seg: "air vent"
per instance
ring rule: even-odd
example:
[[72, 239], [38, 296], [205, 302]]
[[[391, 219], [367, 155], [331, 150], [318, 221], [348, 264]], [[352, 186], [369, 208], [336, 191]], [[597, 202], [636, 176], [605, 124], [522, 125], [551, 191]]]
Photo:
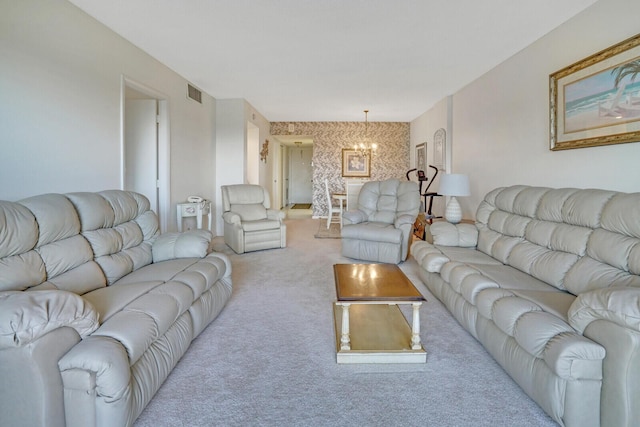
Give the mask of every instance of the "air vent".
[[188, 84], [188, 94], [187, 94], [189, 98], [199, 103], [202, 103], [202, 92], [198, 89], [190, 84]]

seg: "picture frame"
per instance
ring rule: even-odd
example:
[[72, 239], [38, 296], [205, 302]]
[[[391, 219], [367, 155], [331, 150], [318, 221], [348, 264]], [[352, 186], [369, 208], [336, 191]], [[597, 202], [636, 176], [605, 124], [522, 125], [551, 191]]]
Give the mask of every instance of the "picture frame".
[[363, 155], [360, 150], [350, 149], [342, 149], [342, 177], [370, 177], [370, 170], [371, 154], [370, 150], [367, 150], [367, 154]]
[[427, 154], [426, 150], [427, 144], [425, 141], [424, 143], [416, 145], [415, 150], [415, 165], [416, 169], [420, 170], [425, 171], [427, 166]]
[[439, 171], [445, 169], [446, 150], [446, 133], [445, 129], [441, 128], [434, 133], [434, 138], [433, 145], [434, 155], [433, 166], [437, 167]]
[[553, 151], [634, 142], [640, 141], [640, 34], [638, 34], [549, 75], [550, 123], [550, 148]]

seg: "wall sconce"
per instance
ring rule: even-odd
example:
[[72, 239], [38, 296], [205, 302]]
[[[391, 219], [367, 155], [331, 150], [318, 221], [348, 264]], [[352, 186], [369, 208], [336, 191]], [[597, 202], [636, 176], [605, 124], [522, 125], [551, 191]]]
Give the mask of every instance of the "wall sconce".
[[267, 158], [268, 154], [268, 150], [269, 140], [267, 139], [265, 139], [265, 141], [262, 146], [262, 148], [260, 152], [260, 160], [266, 163]]

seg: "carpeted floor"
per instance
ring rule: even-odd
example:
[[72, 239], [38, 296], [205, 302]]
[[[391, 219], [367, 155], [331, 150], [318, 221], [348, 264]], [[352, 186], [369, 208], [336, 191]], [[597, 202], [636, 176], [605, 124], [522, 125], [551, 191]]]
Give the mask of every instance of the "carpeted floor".
[[336, 300], [332, 264], [358, 262], [340, 256], [340, 239], [314, 239], [314, 233], [318, 228], [318, 219], [287, 220], [288, 248], [236, 255], [217, 237], [214, 243], [215, 249], [229, 254], [233, 265], [233, 295], [221, 315], [196, 339], [137, 421], [136, 426], [374, 426], [552, 426], [556, 425], [507, 375], [474, 338], [461, 328], [439, 301], [432, 296], [414, 272], [416, 265], [413, 258], [401, 264], [401, 268], [428, 300], [421, 308], [421, 337], [428, 354], [426, 364], [388, 365], [336, 365], [332, 302]]

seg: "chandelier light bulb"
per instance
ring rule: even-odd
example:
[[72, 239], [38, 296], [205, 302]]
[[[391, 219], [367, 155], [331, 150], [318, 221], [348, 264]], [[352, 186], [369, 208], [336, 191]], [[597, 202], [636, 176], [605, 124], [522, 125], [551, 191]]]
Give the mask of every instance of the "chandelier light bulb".
[[368, 114], [369, 110], [364, 110], [365, 116], [365, 133], [363, 139], [362, 137], [363, 142], [356, 142], [354, 145], [354, 149], [360, 152], [360, 155], [364, 157], [375, 154], [377, 148], [377, 144], [371, 142], [368, 133]]

